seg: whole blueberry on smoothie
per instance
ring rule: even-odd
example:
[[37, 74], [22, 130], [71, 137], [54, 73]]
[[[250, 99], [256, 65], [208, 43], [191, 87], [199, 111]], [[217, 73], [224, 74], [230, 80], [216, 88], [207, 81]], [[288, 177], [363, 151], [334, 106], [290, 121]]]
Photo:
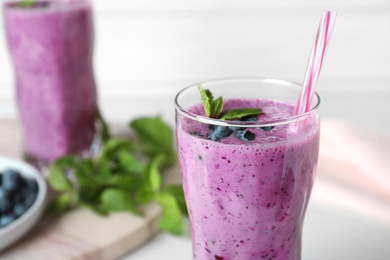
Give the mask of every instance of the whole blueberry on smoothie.
[[203, 102], [183, 109], [177, 100], [177, 117], [176, 128], [180, 170], [191, 223], [191, 233], [193, 249], [193, 259], [210, 260], [222, 259], [227, 260], [235, 259], [240, 260], [264, 259], [271, 260], [301, 260], [301, 240], [303, 220], [313, 184], [319, 148], [319, 119], [316, 112], [293, 124], [294, 103], [268, 98], [241, 98], [215, 99], [209, 90], [198, 86]]
[[97, 98], [95, 82], [92, 65], [93, 47], [93, 24], [91, 4], [88, 0], [71, 0], [31, 1], [25, 0], [23, 1], [6, 1], [3, 7], [6, 36], [14, 68], [18, 109], [24, 132], [24, 150], [28, 156], [39, 160], [50, 161], [69, 153], [80, 153], [89, 148], [96, 132], [94, 123], [97, 106]]

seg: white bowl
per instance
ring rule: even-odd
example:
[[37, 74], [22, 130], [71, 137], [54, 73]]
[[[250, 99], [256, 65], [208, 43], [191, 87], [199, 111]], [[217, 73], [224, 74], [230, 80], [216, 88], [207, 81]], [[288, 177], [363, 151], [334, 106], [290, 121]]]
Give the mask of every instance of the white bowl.
[[47, 190], [46, 183], [44, 179], [39, 173], [37, 169], [30, 165], [22, 161], [14, 159], [3, 157], [0, 156], [0, 171], [3, 171], [7, 169], [13, 169], [19, 171], [22, 176], [30, 178], [34, 178], [37, 182], [38, 186], [38, 192], [37, 197], [33, 204], [18, 218], [8, 225], [0, 229], [0, 251], [5, 248], [9, 246], [20, 238], [30, 230], [37, 222], [41, 216], [44, 210], [45, 206], [45, 201]]

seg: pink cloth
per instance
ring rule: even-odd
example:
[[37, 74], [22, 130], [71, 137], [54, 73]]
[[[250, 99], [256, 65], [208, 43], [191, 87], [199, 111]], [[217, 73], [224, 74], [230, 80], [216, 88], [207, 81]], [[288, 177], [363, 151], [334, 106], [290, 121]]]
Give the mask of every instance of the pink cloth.
[[320, 155], [317, 170], [317, 176], [312, 195], [312, 202], [325, 204], [352, 210], [358, 213], [381, 219], [390, 223], [390, 135], [358, 127], [342, 121], [323, 121], [321, 129], [321, 134]]

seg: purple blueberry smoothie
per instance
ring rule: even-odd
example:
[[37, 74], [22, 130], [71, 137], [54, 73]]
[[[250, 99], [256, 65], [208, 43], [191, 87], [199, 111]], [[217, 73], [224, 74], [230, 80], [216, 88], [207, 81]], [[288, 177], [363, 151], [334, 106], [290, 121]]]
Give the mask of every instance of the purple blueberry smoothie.
[[[213, 126], [211, 122], [203, 123], [178, 112], [176, 128], [179, 163], [187, 205], [189, 211], [193, 249], [193, 259], [210, 260], [222, 259], [227, 260], [235, 259], [240, 260], [262, 259], [283, 260], [301, 260], [301, 239], [304, 216], [314, 181], [319, 145], [319, 119], [317, 114], [309, 116], [304, 122], [304, 126], [297, 131], [288, 124], [277, 124], [273, 127], [231, 127], [231, 133], [217, 141], [209, 140], [215, 129], [228, 126]], [[281, 120], [292, 116], [295, 107], [290, 103], [278, 102], [262, 99], [227, 99], [225, 103], [225, 109], [249, 108], [261, 108], [265, 114], [257, 116], [258, 123]], [[203, 106], [200, 104], [187, 108], [192, 114], [204, 116]], [[245, 140], [237, 131], [250, 132], [251, 140]]]
[[50, 161], [66, 154], [73, 153], [81, 153], [89, 148], [95, 135], [95, 117], [97, 106], [97, 95], [92, 65], [93, 45], [93, 23], [91, 5], [88, 0], [54, 0], [50, 1], [36, 1], [34, 5], [29, 7], [21, 7], [18, 1], [6, 1], [3, 8], [7, 41], [14, 67], [16, 82], [17, 105], [24, 132], [24, 150], [28, 156], [39, 160]]

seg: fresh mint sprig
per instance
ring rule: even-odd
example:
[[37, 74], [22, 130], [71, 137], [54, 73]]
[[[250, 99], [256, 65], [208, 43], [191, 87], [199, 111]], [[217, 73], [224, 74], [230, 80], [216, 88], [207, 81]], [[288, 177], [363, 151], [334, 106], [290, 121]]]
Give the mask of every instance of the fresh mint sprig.
[[174, 234], [181, 234], [183, 230], [183, 218], [188, 214], [181, 185], [169, 185], [164, 183], [163, 174], [165, 169], [176, 164], [176, 154], [173, 143], [173, 130], [158, 117], [147, 117], [136, 119], [129, 124], [136, 135], [131, 138], [117, 138], [110, 136], [108, 127], [99, 113], [98, 117], [105, 135], [104, 142], [96, 158], [83, 158], [73, 155], [65, 156], [57, 160], [50, 166], [48, 179], [50, 187], [60, 194], [49, 207], [53, 212], [62, 212], [75, 207], [80, 207], [92, 210], [102, 215], [106, 215], [112, 212], [127, 211], [137, 215], [141, 215], [141, 206], [149, 203], [156, 202], [161, 206], [163, 211], [160, 223], [161, 229]]
[[241, 109], [235, 109], [229, 110], [222, 114], [220, 118], [222, 120], [235, 120], [243, 118], [249, 116], [259, 115], [263, 114], [262, 110], [257, 108], [243, 108]]
[[198, 84], [198, 89], [201, 95], [201, 99], [203, 104], [206, 115], [211, 118], [218, 118], [223, 109], [224, 104], [221, 96], [216, 99], [214, 99], [213, 94], [208, 89], [204, 89], [201, 84]]
[[222, 96], [216, 99], [214, 99], [213, 95], [209, 89], [204, 89], [202, 85], [198, 84], [197, 86], [201, 96], [201, 98], [205, 113], [208, 117], [217, 119], [226, 120], [237, 120], [248, 116], [252, 116], [264, 114], [262, 110], [258, 108], [246, 108], [234, 109], [228, 110], [222, 113], [224, 106], [224, 104]]

